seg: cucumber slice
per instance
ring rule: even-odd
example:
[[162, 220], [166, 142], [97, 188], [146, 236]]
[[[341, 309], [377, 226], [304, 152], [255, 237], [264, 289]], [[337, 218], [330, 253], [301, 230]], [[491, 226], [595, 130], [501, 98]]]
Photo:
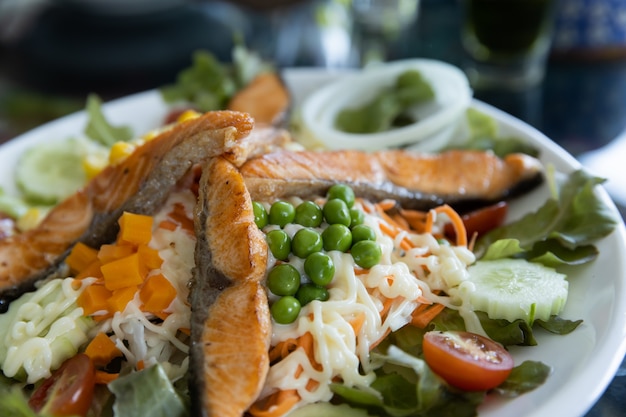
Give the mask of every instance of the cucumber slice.
[[511, 322], [520, 319], [532, 324], [535, 319], [547, 320], [553, 315], [560, 314], [566, 302], [568, 293], [568, 282], [565, 275], [541, 264], [529, 262], [522, 259], [501, 259], [490, 261], [480, 261], [469, 267], [469, 282], [473, 283], [475, 290], [466, 292], [470, 302], [475, 310], [486, 312], [491, 319], [505, 319]]
[[27, 200], [37, 204], [55, 204], [73, 193], [86, 183], [86, 175], [82, 166], [82, 160], [86, 151], [84, 145], [74, 138], [68, 140], [45, 143], [26, 150], [19, 159], [15, 174], [17, 184]]
[[322, 416], [327, 417], [371, 417], [365, 410], [351, 407], [345, 404], [339, 405], [333, 405], [329, 403], [312, 403], [304, 406], [293, 411], [288, 414], [288, 417], [318, 417]]

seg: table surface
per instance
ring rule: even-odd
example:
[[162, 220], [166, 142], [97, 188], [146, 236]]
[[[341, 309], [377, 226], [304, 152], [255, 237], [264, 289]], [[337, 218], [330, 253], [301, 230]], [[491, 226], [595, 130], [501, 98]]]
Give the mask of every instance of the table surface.
[[[305, 29], [310, 22], [310, 14], [294, 7], [279, 13], [259, 12], [220, 2], [209, 2], [181, 8], [158, 21], [159, 33], [149, 31], [155, 20], [132, 21], [132, 27], [119, 21], [113, 32], [107, 27], [100, 28], [107, 36], [101, 36], [97, 26], [76, 27], [59, 37], [73, 35], [72, 45], [85, 55], [51, 43], [56, 39], [49, 33], [67, 17], [57, 13], [43, 13], [18, 44], [0, 44], [0, 141], [7, 140], [28, 128], [58, 114], [59, 108], [70, 110], [83, 107], [86, 93], [94, 91], [109, 99], [159, 86], [172, 81], [179, 70], [187, 66], [192, 51], [199, 48], [210, 49], [220, 59], [227, 60], [233, 44], [232, 31], [242, 32], [247, 42], [263, 46], [276, 46], [279, 33], [276, 27], [298, 28], [300, 41], [296, 55], [287, 55], [284, 48], [273, 56], [279, 66], [316, 66], [339, 62], [339, 67], [348, 61], [331, 61], [320, 58], [320, 46], [301, 42], [312, 37]], [[534, 126], [575, 156], [600, 148], [617, 138], [626, 128], [626, 56], [613, 54], [611, 59], [553, 56], [549, 61], [545, 80], [536, 87], [518, 92], [475, 91], [475, 97], [502, 109]], [[464, 57], [460, 42], [457, 2], [453, 0], [422, 0], [417, 20], [387, 46], [388, 58], [430, 57], [462, 66]], [[591, 417], [626, 416], [626, 362], [624, 362], [607, 390], [586, 416]], [[38, 112], [32, 110], [32, 103], [24, 118], [9, 112], [1, 105], [15, 96], [15, 91], [30, 91], [46, 94], [55, 100], [34, 100]], [[93, 45], [99, 46], [100, 50], [92, 51]]]

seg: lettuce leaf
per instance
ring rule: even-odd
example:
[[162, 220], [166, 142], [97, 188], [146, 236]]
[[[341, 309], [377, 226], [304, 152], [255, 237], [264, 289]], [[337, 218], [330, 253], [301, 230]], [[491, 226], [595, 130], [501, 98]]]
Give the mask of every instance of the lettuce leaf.
[[385, 355], [376, 354], [376, 360], [385, 362], [383, 366], [377, 371], [377, 379], [368, 389], [337, 384], [331, 384], [332, 391], [352, 406], [365, 409], [373, 415], [397, 417], [412, 416], [435, 417], [468, 417], [477, 415], [477, 407], [483, 400], [484, 392], [462, 392], [450, 388], [446, 383], [433, 373], [422, 359], [408, 354], [395, 346], [389, 346]]
[[102, 101], [96, 94], [90, 94], [87, 99], [86, 109], [89, 119], [84, 131], [85, 135], [107, 147], [110, 147], [117, 142], [124, 141], [128, 141], [133, 138], [133, 130], [128, 126], [113, 126], [107, 121], [102, 111]]
[[495, 229], [480, 237], [476, 243], [474, 251], [478, 258], [495, 259], [506, 257], [522, 257], [532, 261], [541, 262], [549, 266], [576, 265], [589, 262], [597, 257], [598, 252], [593, 243], [597, 240], [610, 234], [618, 223], [617, 216], [600, 198], [595, 191], [595, 186], [603, 183], [604, 179], [593, 176], [582, 170], [577, 170], [570, 175], [560, 187], [554, 186], [555, 195], [549, 199], [537, 210], [528, 214], [514, 222]]
[[186, 403], [172, 385], [161, 365], [157, 364], [144, 370], [121, 377], [109, 384], [110, 391], [116, 396], [113, 408], [116, 416], [135, 417], [149, 416], [154, 417], [184, 417], [188, 415], [188, 408]]

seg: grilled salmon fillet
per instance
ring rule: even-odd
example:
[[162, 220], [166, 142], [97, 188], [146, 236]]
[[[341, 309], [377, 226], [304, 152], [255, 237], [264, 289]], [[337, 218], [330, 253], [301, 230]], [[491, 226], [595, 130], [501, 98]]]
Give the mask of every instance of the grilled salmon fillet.
[[543, 177], [541, 163], [533, 157], [522, 154], [511, 154], [502, 159], [490, 152], [479, 151], [453, 150], [437, 154], [420, 153], [403, 150], [390, 150], [371, 153], [353, 150], [309, 152], [281, 151], [267, 154], [248, 160], [240, 169], [253, 199], [263, 201], [289, 196], [309, 197], [323, 194], [333, 183], [342, 182], [349, 184], [359, 196], [376, 200], [392, 198], [398, 201], [403, 207], [424, 210], [446, 203], [458, 210], [463, 211], [511, 197], [540, 183]]
[[251, 134], [254, 124], [252, 118], [246, 114], [230, 111], [208, 112], [202, 116], [177, 125], [136, 149], [136, 151], [119, 164], [109, 166], [80, 190], [55, 207], [37, 228], [0, 240], [0, 304], [4, 304], [32, 287], [34, 282], [53, 273], [75, 243], [81, 241], [94, 248], [114, 240], [118, 229], [117, 221], [123, 211], [147, 214], [152, 214], [164, 203], [173, 186], [187, 173], [192, 166], [214, 156], [223, 155], [227, 158], [243, 161], [246, 154], [253, 151], [252, 147], [241, 146], [242, 141]]
[[194, 273], [190, 289], [190, 300], [192, 312], [190, 360], [190, 388], [194, 415], [227, 417], [240, 417], [258, 397], [264, 383], [269, 367], [269, 349], [271, 333], [271, 322], [267, 296], [262, 284], [267, 266], [268, 250], [264, 235], [255, 224], [251, 198], [237, 168], [222, 156], [209, 160], [200, 179], [199, 198], [194, 219], [197, 237]]

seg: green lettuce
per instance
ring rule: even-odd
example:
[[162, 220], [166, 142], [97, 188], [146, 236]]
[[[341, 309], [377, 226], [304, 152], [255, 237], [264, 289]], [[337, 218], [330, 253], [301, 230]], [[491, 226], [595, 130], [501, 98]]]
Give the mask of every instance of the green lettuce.
[[116, 416], [133, 417], [142, 417], [146, 416], [157, 417], [184, 417], [188, 415], [188, 405], [184, 398], [173, 386], [161, 365], [157, 364], [144, 370], [121, 377], [110, 383], [109, 388], [116, 397], [113, 409]]
[[84, 131], [85, 135], [91, 139], [107, 147], [110, 147], [117, 142], [124, 141], [128, 141], [133, 138], [133, 130], [128, 126], [114, 126], [107, 121], [102, 110], [102, 101], [96, 94], [90, 94], [87, 99], [86, 110], [89, 119]]
[[555, 267], [566, 265], [577, 265], [593, 261], [597, 256], [598, 252], [593, 242], [610, 234], [618, 223], [617, 217], [596, 193], [595, 187], [604, 182], [604, 179], [593, 176], [582, 170], [576, 170], [560, 186], [553, 182], [553, 195], [537, 210], [528, 214], [514, 222], [495, 229], [481, 236], [476, 243], [474, 251], [478, 258], [490, 260], [508, 257], [517, 257]]

